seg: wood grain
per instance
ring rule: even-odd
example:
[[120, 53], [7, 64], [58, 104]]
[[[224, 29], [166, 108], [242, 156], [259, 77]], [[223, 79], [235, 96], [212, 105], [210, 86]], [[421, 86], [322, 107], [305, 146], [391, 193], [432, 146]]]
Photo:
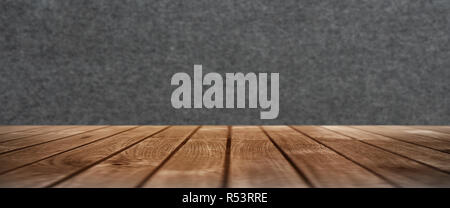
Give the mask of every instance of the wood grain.
[[274, 141], [289, 157], [297, 166], [315, 187], [391, 187], [391, 185], [377, 176], [365, 169], [326, 147], [286, 126], [264, 126], [263, 128]]
[[443, 133], [450, 134], [450, 126], [422, 126], [419, 125], [415, 126], [410, 126], [412, 127], [420, 129], [429, 130], [430, 130]]
[[246, 188], [257, 187], [450, 187], [450, 156], [448, 134], [446, 132], [450, 127], [444, 126], [261, 126], [173, 126], [0, 126], [0, 187], [242, 187]]
[[318, 126], [295, 126], [294, 128], [315, 139], [325, 145], [344, 155], [351, 160], [354, 161], [386, 179], [399, 186], [404, 187], [446, 187], [450, 186], [450, 175], [447, 174], [411, 160], [399, 156], [348, 137]]
[[381, 148], [386, 150], [406, 157], [423, 163], [444, 171], [450, 174], [450, 154], [444, 153], [412, 144], [397, 140], [396, 140], [383, 136], [366, 132], [356, 129], [344, 126], [323, 126], [326, 128], [361, 141]]
[[450, 134], [443, 133], [438, 131], [423, 129], [417, 127], [403, 126], [382, 126], [379, 128], [383, 129], [386, 128], [394, 131], [403, 132], [410, 135], [410, 134], [419, 135], [436, 139], [444, 141], [450, 141]]
[[57, 187], [136, 187], [164, 161], [175, 148], [183, 142], [197, 127], [198, 126], [171, 126], [171, 127], [143, 141], [128, 149], [69, 179], [56, 186]]
[[417, 134], [404, 132], [399, 130], [385, 128], [382, 126], [352, 126], [352, 127], [381, 135], [400, 140], [414, 144], [444, 152], [450, 153], [450, 141], [444, 141], [437, 139]]
[[129, 130], [132, 126], [127, 127], [121, 127], [126, 129], [121, 131], [115, 135], [66, 152], [54, 156], [26, 166], [6, 173], [0, 176], [0, 183], [1, 187], [44, 187], [51, 186], [61, 180], [94, 163], [136, 142], [146, 135], [146, 132], [139, 131], [139, 129], [133, 129]]
[[224, 169], [225, 155], [228, 131], [226, 126], [203, 126], [163, 165], [142, 187], [207, 187], [213, 188], [222, 186], [222, 180], [224, 176]]
[[0, 134], [10, 133], [13, 132], [17, 132], [27, 130], [38, 128], [42, 127], [43, 126], [33, 125], [11, 125], [9, 126], [0, 126]]
[[72, 128], [77, 127], [75, 126], [43, 126], [39, 128], [32, 128], [20, 131], [13, 132], [0, 135], [0, 143], [1, 143], [13, 140], [25, 138], [32, 136], [38, 135], [60, 130]]
[[302, 178], [284, 157], [258, 126], [233, 126], [232, 129], [231, 140], [230, 163], [228, 185], [230, 187], [250, 187], [254, 188], [263, 187], [308, 187], [307, 183]]
[[77, 126], [77, 127], [55, 131], [50, 132], [48, 133], [40, 134], [33, 136], [26, 137], [26, 138], [10, 140], [2, 143], [0, 143], [0, 154], [4, 154], [4, 153], [29, 147], [53, 141], [67, 137], [73, 135], [79, 134], [88, 131], [105, 127], [106, 126]]
[[91, 131], [73, 136], [67, 137], [63, 139], [51, 142], [16, 151], [0, 155], [0, 174], [5, 172], [52, 156], [71, 149], [76, 148], [89, 143], [102, 139], [111, 135], [116, 134], [129, 129], [131, 127], [125, 126], [115, 126], [92, 131]]

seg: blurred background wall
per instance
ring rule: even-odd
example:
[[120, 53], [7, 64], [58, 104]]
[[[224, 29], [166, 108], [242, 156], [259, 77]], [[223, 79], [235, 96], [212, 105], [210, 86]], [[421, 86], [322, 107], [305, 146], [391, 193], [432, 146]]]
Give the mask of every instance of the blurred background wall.
[[[390, 0], [320, 0], [253, 1], [207, 0], [162, 0], [158, 1], [138, 0], [2, 0], [0, 4], [0, 124], [272, 124], [450, 124], [450, 1], [442, 0], [417, 1], [411, 0], [394, 1]], [[175, 87], [170, 85], [170, 77], [177, 72], [193, 73], [193, 64], [203, 64], [203, 72], [280, 72], [280, 115], [276, 120], [259, 120], [259, 109], [186, 109], [176, 110], [171, 107], [170, 98]]]

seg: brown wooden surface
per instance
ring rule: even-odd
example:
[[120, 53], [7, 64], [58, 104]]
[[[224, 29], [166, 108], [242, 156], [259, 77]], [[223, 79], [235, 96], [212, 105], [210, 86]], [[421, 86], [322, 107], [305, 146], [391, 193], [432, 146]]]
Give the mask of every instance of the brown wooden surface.
[[192, 126], [173, 126], [168, 129], [143, 141], [138, 144], [103, 162], [68, 180], [60, 185], [62, 187], [132, 187], [139, 186], [146, 177], [154, 171], [169, 155], [176, 147], [182, 143], [184, 139], [188, 137], [197, 127]]
[[326, 129], [318, 126], [297, 126], [296, 129], [316, 140], [322, 143], [328, 147], [340, 153], [356, 163], [385, 179], [397, 186], [404, 187], [445, 187], [450, 186], [450, 175], [447, 174], [411, 160], [383, 150], [351, 138]]
[[387, 128], [395, 131], [399, 131], [403, 132], [407, 134], [415, 134], [427, 137], [429, 137], [444, 141], [450, 141], [450, 134], [444, 133], [438, 132], [440, 131], [430, 130], [423, 128], [417, 127], [417, 128], [406, 126], [382, 126], [382, 128]]
[[0, 126], [0, 187], [450, 187], [450, 126], [251, 126], [45, 126]]
[[391, 187], [391, 184], [374, 174], [329, 148], [286, 126], [266, 126], [264, 128], [273, 140], [290, 159], [304, 176], [305, 178], [309, 180], [312, 186], [317, 187]]
[[42, 127], [43, 126], [36, 126], [30, 125], [28, 126], [24, 125], [20, 126], [18, 125], [16, 126], [0, 126], [0, 134], [2, 134], [14, 132], [18, 132]]
[[83, 133], [87, 131], [102, 128], [102, 126], [84, 126], [80, 127], [76, 127], [60, 130], [62, 131], [56, 131], [30, 136], [24, 138], [11, 140], [0, 143], [0, 154], [2, 154], [37, 145], [64, 138], [69, 136]]
[[324, 126], [327, 128], [343, 135], [348, 136], [365, 143], [378, 147], [382, 149], [407, 158], [413, 160], [417, 161], [446, 172], [450, 174], [450, 154], [445, 153], [437, 151], [427, 148], [415, 145], [399, 140], [391, 139], [391, 138], [366, 132], [360, 131], [356, 129], [344, 126]]
[[439, 151], [446, 152], [450, 152], [450, 141], [446, 141], [415, 133], [406, 132], [401, 128], [397, 130], [383, 126], [353, 126], [358, 129], [377, 134], [406, 142], [413, 144], [419, 145], [425, 147]]
[[205, 126], [196, 131], [192, 136], [173, 156], [169, 158], [167, 162], [142, 186], [144, 187], [221, 187], [223, 182], [224, 168], [225, 164], [227, 138], [228, 130], [226, 126]]
[[310, 187], [296, 170], [290, 164], [282, 154], [274, 145], [259, 127], [255, 126], [234, 126], [231, 133], [230, 160], [231, 161], [230, 165], [228, 183], [227, 185], [231, 187]]
[[[16, 128], [12, 128], [12, 129], [9, 133], [1, 134], [0, 137], [0, 143], [2, 143], [14, 140], [25, 138], [32, 136], [35, 136], [43, 134], [60, 130], [65, 129], [73, 128], [77, 126], [42, 126], [38, 128], [34, 127], [29, 127], [23, 126], [26, 127], [22, 130], [18, 127], [13, 126]], [[4, 125], [3, 128], [4, 132], [8, 132], [7, 128]]]
[[430, 130], [436, 132], [440, 132], [448, 134], [450, 134], [450, 126], [412, 126], [417, 129]]

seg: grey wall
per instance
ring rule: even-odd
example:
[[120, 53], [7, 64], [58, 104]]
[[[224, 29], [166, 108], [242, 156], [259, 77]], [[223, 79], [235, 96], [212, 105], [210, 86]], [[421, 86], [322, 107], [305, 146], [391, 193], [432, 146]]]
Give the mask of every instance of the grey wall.
[[[450, 46], [449, 42], [450, 0], [397, 0], [354, 0], [250, 1], [206, 0], [202, 1], [86, 0], [1, 0], [0, 8], [0, 124], [446, 124], [450, 124]], [[259, 120], [259, 110], [208, 110], [204, 109], [176, 110], [171, 107], [170, 97], [174, 87], [170, 86], [170, 77], [177, 72], [193, 72], [193, 64], [203, 64], [204, 72], [280, 72], [280, 114], [277, 120]]]

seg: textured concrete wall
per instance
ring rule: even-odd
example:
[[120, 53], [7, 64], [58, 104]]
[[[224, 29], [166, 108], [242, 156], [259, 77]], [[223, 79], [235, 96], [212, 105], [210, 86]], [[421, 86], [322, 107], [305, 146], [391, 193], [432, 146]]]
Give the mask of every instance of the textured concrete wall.
[[[450, 1], [444, 0], [415, 1], [403, 0], [338, 0], [265, 1], [194, 0], [190, 1], [100, 0], [2, 0], [0, 6], [0, 124], [252, 124], [450, 124]], [[277, 120], [259, 120], [259, 110], [239, 109], [208, 110], [204, 109], [176, 110], [171, 107], [170, 97], [174, 87], [170, 86], [170, 78], [174, 73], [183, 71], [192, 73], [194, 64], [203, 64], [204, 72], [280, 72], [280, 114]]]

